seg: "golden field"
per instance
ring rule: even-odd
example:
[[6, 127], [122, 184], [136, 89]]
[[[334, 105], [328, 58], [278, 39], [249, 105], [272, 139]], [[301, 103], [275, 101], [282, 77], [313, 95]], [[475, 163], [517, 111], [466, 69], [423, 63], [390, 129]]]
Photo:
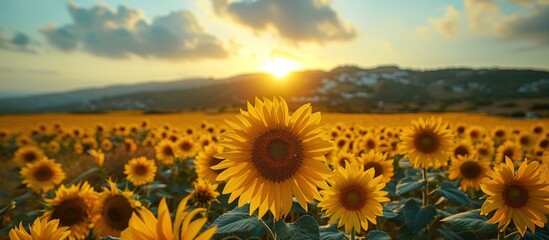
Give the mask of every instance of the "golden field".
[[[0, 116], [0, 239], [25, 239], [27, 235], [50, 234], [48, 239], [137, 239], [143, 234], [152, 239], [318, 239], [328, 240], [351, 239], [454, 239], [519, 238], [534, 239], [538, 236], [549, 236], [546, 216], [549, 212], [549, 119], [513, 119], [474, 113], [370, 114], [314, 113], [308, 104], [290, 112], [282, 99], [257, 101], [239, 113], [208, 114], [204, 113], [145, 114], [139, 111], [98, 114], [41, 114]], [[36, 229], [49, 229], [45, 233]]]

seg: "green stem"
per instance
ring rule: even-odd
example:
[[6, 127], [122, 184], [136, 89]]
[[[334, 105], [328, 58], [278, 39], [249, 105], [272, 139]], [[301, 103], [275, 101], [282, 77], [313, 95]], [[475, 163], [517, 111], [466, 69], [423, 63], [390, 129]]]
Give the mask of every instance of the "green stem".
[[265, 222], [265, 220], [264, 222], [262, 218], [260, 221], [265, 228], [266, 228], [270, 235], [274, 240], [276, 240], [276, 236], [271, 229]]
[[77, 177], [67, 184], [67, 186], [70, 186], [77, 183], [91, 175], [95, 173], [100, 171], [100, 168], [98, 167], [94, 167], [81, 174]]
[[521, 233], [519, 231], [515, 231], [507, 235], [505, 235], [504, 239], [509, 239], [511, 236], [516, 235]]
[[427, 172], [427, 168], [423, 167], [425, 168], [422, 168], [422, 176], [424, 181], [425, 179], [425, 185], [423, 193], [423, 207], [427, 206], [428, 204], [428, 198], [429, 194], [428, 187]]
[[498, 233], [497, 240], [501, 240], [505, 239], [504, 232], [505, 231], [499, 231], [498, 229]]
[[355, 240], [356, 238], [356, 234], [354, 226], [351, 231], [351, 240]]

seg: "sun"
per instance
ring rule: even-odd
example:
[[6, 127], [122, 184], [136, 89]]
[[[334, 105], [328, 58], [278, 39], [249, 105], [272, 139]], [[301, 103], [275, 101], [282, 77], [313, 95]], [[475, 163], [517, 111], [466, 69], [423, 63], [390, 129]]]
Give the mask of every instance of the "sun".
[[281, 78], [285, 76], [289, 73], [296, 70], [301, 68], [301, 64], [299, 62], [285, 58], [281, 57], [277, 57], [270, 59], [270, 61], [265, 64], [260, 68], [261, 70], [269, 73], [277, 77], [277, 78]]

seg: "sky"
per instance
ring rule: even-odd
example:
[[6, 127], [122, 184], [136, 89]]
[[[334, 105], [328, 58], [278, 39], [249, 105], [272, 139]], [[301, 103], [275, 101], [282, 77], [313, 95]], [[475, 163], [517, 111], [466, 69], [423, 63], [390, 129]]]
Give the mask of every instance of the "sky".
[[293, 63], [297, 69], [319, 69], [328, 71], [338, 66], [351, 64], [366, 68], [389, 64], [412, 69], [433, 69], [451, 67], [494, 68], [524, 68], [549, 70], [549, 0], [429, 0], [417, 1], [331, 0], [174, 0], [152, 1], [148, 0], [70, 1], [28, 0], [1, 0], [0, 5], [0, 93], [33, 93], [56, 92], [93, 87], [153, 81], [164, 81], [198, 77], [225, 78], [244, 73], [262, 72], [280, 59]]

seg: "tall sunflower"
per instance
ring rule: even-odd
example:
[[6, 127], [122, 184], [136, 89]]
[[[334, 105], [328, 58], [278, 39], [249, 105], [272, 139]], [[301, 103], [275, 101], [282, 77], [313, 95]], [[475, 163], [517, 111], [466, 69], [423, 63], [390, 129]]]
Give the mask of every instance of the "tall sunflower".
[[457, 141], [452, 149], [453, 155], [452, 153], [452, 158], [456, 158], [461, 155], [462, 156], [471, 155], [474, 153], [474, 149], [473, 146], [469, 140], [461, 140]]
[[508, 157], [512, 160], [519, 160], [522, 156], [521, 152], [520, 147], [517, 143], [511, 141], [507, 141], [500, 145], [496, 151], [496, 155], [494, 161], [495, 163], [499, 163], [504, 162], [505, 158]]
[[290, 115], [287, 104], [283, 98], [266, 99], [262, 101], [256, 98], [254, 106], [249, 103], [247, 111], [242, 110], [237, 117], [241, 123], [226, 122], [234, 129], [221, 135], [220, 145], [226, 147], [227, 151], [215, 156], [226, 160], [211, 168], [215, 170], [225, 169], [215, 180], [228, 181], [223, 190], [223, 194], [232, 193], [228, 202], [232, 202], [239, 196], [238, 207], [250, 201], [250, 215], [257, 209], [259, 219], [269, 210], [274, 215], [275, 219], [279, 219], [291, 210], [293, 196], [303, 208], [307, 210], [307, 202], [321, 199], [317, 188], [327, 188], [325, 179], [329, 177], [332, 173], [325, 162], [325, 156], [333, 147], [326, 134], [327, 132], [320, 123], [320, 113], [312, 113], [312, 107], [307, 103]]
[[441, 119], [436, 119], [434, 117], [425, 120], [421, 118], [412, 121], [412, 126], [404, 130], [401, 135], [401, 143], [400, 150], [409, 157], [412, 165], [417, 168], [418, 167], [426, 168], [431, 167], [439, 168], [448, 164], [448, 158], [452, 153], [453, 141], [454, 137], [448, 128], [446, 123], [443, 123]]
[[197, 146], [194, 141], [191, 137], [182, 137], [174, 143], [175, 149], [175, 155], [178, 159], [182, 159], [184, 160], [190, 158], [195, 157]]
[[35, 146], [23, 146], [25, 147], [20, 147], [14, 154], [14, 160], [16, 164], [20, 167], [24, 167], [26, 164], [34, 162], [41, 159], [45, 156], [42, 150], [39, 148]]
[[219, 170], [214, 170], [210, 168], [220, 163], [223, 159], [216, 158], [215, 155], [223, 152], [223, 147], [213, 144], [212, 144], [205, 147], [203, 151], [199, 152], [197, 156], [194, 161], [196, 168], [196, 172], [199, 178], [207, 179], [212, 182], [215, 182], [218, 175], [221, 171]]
[[367, 153], [363, 154], [357, 158], [357, 162], [363, 165], [365, 170], [367, 170], [371, 168], [374, 169], [374, 177], [382, 176], [382, 182], [386, 183], [390, 182], [394, 174], [394, 168], [393, 164], [394, 160], [387, 158], [387, 154], [371, 150]]
[[21, 182], [34, 191], [38, 192], [42, 191], [45, 192], [50, 190], [61, 183], [65, 179], [66, 175], [62, 168], [61, 164], [57, 163], [53, 160], [46, 157], [44, 157], [41, 159], [28, 164], [19, 171], [24, 180]]
[[486, 175], [486, 174], [490, 169], [490, 161], [485, 158], [480, 158], [480, 159], [473, 155], [459, 155], [455, 158], [452, 158], [451, 163], [449, 170], [449, 180], [461, 179], [461, 187], [462, 191], [467, 192], [469, 186], [478, 191], [480, 187], [481, 182]]
[[163, 139], [165, 140], [160, 141], [155, 148], [156, 154], [156, 158], [166, 165], [170, 165], [173, 164], [175, 155], [175, 150], [171, 141], [167, 139]]
[[486, 215], [495, 210], [495, 214], [487, 222], [493, 224], [497, 223], [501, 232], [508, 226], [511, 220], [523, 237], [526, 230], [530, 229], [534, 234], [535, 230], [535, 225], [543, 228], [547, 220], [545, 215], [549, 214], [549, 183], [545, 182], [548, 176], [542, 174], [538, 171], [539, 163], [524, 161], [520, 166], [517, 172], [514, 171], [514, 165], [512, 160], [506, 157], [506, 161], [500, 164], [488, 173], [489, 178], [485, 178], [481, 184], [481, 189], [489, 196], [481, 207], [481, 214]]
[[158, 213], [156, 218], [151, 211], [145, 208], [141, 209], [138, 214], [134, 212], [130, 220], [129, 227], [121, 233], [121, 240], [127, 240], [141, 239], [144, 240], [176, 240], [211, 239], [217, 230], [217, 226], [211, 227], [199, 234], [207, 220], [207, 218], [192, 219], [199, 214], [207, 210], [203, 208], [198, 208], [189, 212], [187, 204], [190, 194], [180, 202], [176, 211], [175, 220], [172, 225], [172, 221], [166, 201], [163, 197], [158, 207]]
[[133, 213], [141, 207], [141, 203], [133, 198], [134, 192], [126, 190], [122, 191], [118, 189], [115, 182], [108, 180], [109, 188], [103, 186], [103, 190], [99, 195], [93, 210], [92, 221], [94, 225], [94, 234], [100, 237], [112, 236], [116, 237], [120, 236], [120, 233], [128, 227], [128, 223]]
[[374, 177], [374, 169], [369, 169], [365, 171], [362, 165], [355, 165], [347, 164], [345, 168], [337, 168], [332, 176], [329, 180], [330, 188], [320, 191], [323, 198], [317, 206], [321, 208], [330, 216], [329, 224], [333, 223], [339, 220], [338, 227], [345, 225], [345, 231], [350, 232], [353, 228], [359, 232], [361, 228], [366, 231], [368, 230], [368, 221], [376, 224], [376, 216], [383, 216], [381, 203], [391, 200], [385, 196], [389, 193], [382, 190], [386, 185], [382, 180], [382, 176]]
[[55, 197], [56, 198], [44, 200], [52, 207], [42, 215], [51, 219], [58, 219], [60, 222], [60, 226], [64, 226], [69, 227], [71, 234], [69, 235], [69, 239], [84, 239], [88, 234], [90, 230], [91, 214], [92, 208], [94, 203], [97, 198], [97, 194], [87, 182], [83, 182], [76, 185], [71, 185], [69, 188], [62, 185], [56, 190]]
[[36, 218], [31, 227], [29, 227], [29, 231], [27, 232], [21, 223], [16, 227], [9, 231], [9, 238], [12, 240], [49, 239], [66, 239], [71, 233], [68, 227], [59, 227], [59, 220], [55, 219], [54, 220], [50, 220], [46, 218], [42, 218], [38, 217], [40, 218]]
[[157, 169], [155, 162], [144, 157], [137, 157], [139, 158], [134, 158], [129, 161], [124, 167], [124, 173], [128, 181], [130, 181], [133, 185], [137, 186], [141, 186], [149, 183], [153, 181], [156, 173]]

